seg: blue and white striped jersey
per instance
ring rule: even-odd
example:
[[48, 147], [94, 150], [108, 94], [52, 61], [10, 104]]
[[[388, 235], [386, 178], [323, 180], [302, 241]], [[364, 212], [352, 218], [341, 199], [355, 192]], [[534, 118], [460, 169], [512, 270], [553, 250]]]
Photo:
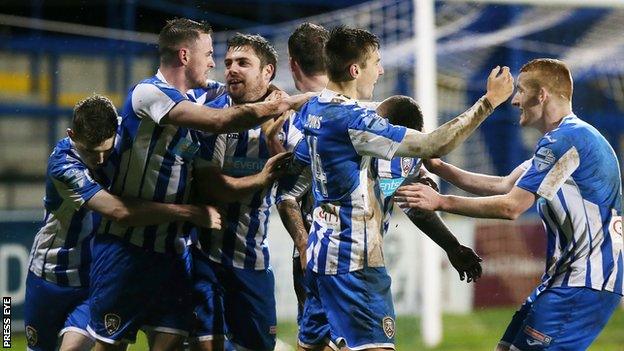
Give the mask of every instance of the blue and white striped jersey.
[[[187, 94], [181, 92], [167, 82], [159, 71], [156, 76], [143, 80], [130, 90], [121, 113], [122, 119], [118, 134], [120, 138], [118, 145], [118, 150], [120, 157], [119, 166], [112, 181], [111, 192], [118, 196], [139, 198], [162, 203], [186, 203], [189, 194], [193, 160], [198, 156], [204, 156], [197, 133], [188, 128], [160, 124], [161, 119], [178, 103], [185, 100], [195, 101], [192, 91]], [[157, 252], [179, 252], [184, 246], [184, 242], [180, 237], [184, 224], [178, 222], [142, 227], [130, 227], [108, 220], [103, 220], [98, 233], [105, 233], [119, 236], [129, 243]], [[216, 90], [222, 89], [222, 85], [216, 83], [209, 86]], [[199, 92], [204, 97], [218, 94]]]
[[367, 267], [383, 267], [384, 263], [382, 247], [383, 219], [383, 199], [377, 175], [371, 169], [371, 158], [392, 159], [405, 135], [406, 128], [392, 125], [373, 111], [360, 106], [356, 101], [326, 89], [317, 97], [313, 97], [300, 111], [305, 138], [295, 150], [296, 159], [311, 164], [315, 202], [313, 217], [314, 222], [309, 236], [307, 256], [309, 268], [320, 274], [333, 274], [350, 272]]
[[622, 194], [620, 168], [614, 151], [605, 139], [595, 128], [571, 114], [565, 117], [557, 128], [546, 134], [538, 143], [531, 165], [517, 182], [517, 186], [538, 195], [537, 208], [543, 220], [548, 239], [546, 268], [539, 291], [553, 287], [585, 287], [622, 294], [623, 277], [622, 234]]
[[[396, 157], [391, 160], [377, 159], [373, 159], [373, 164], [374, 170], [378, 175], [380, 188], [384, 197], [383, 202], [384, 220], [383, 229], [384, 236], [388, 231], [394, 203], [393, 196], [396, 191], [400, 186], [413, 183], [419, 179], [422, 162], [419, 158], [401, 157]], [[410, 212], [411, 208], [401, 208], [406, 214]]]
[[106, 177], [99, 172], [93, 175], [80, 158], [69, 138], [65, 138], [58, 142], [48, 161], [46, 184], [46, 191], [44, 199], [45, 215], [45, 223], [36, 236], [30, 254], [29, 270], [46, 280], [64, 286], [88, 286], [89, 278], [89, 268], [91, 260], [90, 243], [93, 234], [100, 220], [100, 215], [89, 210], [83, 205], [107, 185]]
[[[275, 187], [272, 186], [258, 191], [239, 201], [225, 205], [224, 228], [220, 230], [202, 230], [201, 249], [207, 253], [210, 259], [221, 264], [238, 268], [262, 270], [269, 267], [269, 250], [267, 240], [267, 231], [271, 208], [275, 201]], [[207, 163], [198, 163], [198, 168], [203, 165], [220, 167], [224, 175], [235, 177], [242, 177], [260, 173], [270, 156], [265, 137], [259, 126], [244, 132], [224, 134], [203, 139], [202, 142], [213, 147], [213, 155]], [[215, 108], [224, 108], [232, 105], [231, 98], [226, 93], [205, 105]], [[292, 129], [292, 122], [285, 123], [280, 137], [288, 148], [289, 131], [296, 134], [301, 132]]]

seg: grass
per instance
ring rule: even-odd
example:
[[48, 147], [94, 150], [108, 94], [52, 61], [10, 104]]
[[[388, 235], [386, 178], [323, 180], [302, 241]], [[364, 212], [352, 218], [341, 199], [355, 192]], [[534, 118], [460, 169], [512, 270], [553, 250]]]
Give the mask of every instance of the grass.
[[[452, 351], [493, 350], [504, 330], [513, 313], [513, 309], [486, 309], [466, 315], [447, 315], [443, 316], [444, 333], [441, 345], [430, 350], [445, 351]], [[604, 330], [589, 350], [594, 351], [624, 351], [624, 310], [620, 309], [613, 316]], [[421, 350], [425, 349], [420, 333], [419, 319], [416, 317], [404, 316], [397, 319], [396, 342], [397, 350]], [[296, 340], [296, 324], [292, 322], [279, 323], [278, 330], [278, 337], [286, 343], [294, 347]], [[13, 336], [13, 349], [25, 350], [25, 340], [23, 334]], [[145, 339], [141, 334], [137, 343], [131, 346], [128, 350], [147, 350]]]

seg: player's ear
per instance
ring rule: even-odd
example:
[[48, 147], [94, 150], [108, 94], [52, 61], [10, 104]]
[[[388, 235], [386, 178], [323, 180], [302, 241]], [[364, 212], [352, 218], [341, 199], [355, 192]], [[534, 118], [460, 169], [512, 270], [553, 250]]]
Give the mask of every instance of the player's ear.
[[358, 77], [359, 73], [359, 66], [356, 64], [351, 64], [349, 67], [349, 72], [351, 77], [355, 79], [356, 78]]
[[178, 49], [178, 58], [180, 62], [184, 65], [188, 64], [190, 51], [188, 48], [183, 48], [185, 47]]
[[538, 99], [540, 103], [544, 103], [547, 98], [549, 97], [549, 93], [548, 92], [544, 87], [540, 87], [538, 93]]
[[274, 76], [275, 68], [276, 67], [272, 64], [266, 64], [262, 69], [263, 74], [263, 78], [270, 82]]
[[67, 135], [73, 140], [75, 137], [75, 133], [71, 128], [67, 128], [66, 131]]
[[289, 66], [292, 72], [297, 72], [295, 71], [299, 70], [299, 66], [297, 62], [291, 57], [289, 57]]

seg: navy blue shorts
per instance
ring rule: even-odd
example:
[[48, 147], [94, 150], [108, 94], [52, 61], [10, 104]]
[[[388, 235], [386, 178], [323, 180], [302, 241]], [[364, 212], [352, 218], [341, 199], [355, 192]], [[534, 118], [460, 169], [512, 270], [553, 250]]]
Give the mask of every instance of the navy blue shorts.
[[501, 345], [509, 346], [511, 350], [586, 350], [604, 327], [622, 299], [620, 295], [606, 291], [599, 291], [582, 287], [565, 288], [559, 287], [544, 290], [534, 300], [528, 299], [514, 315], [500, 342]]
[[187, 336], [192, 323], [192, 290], [190, 278], [185, 265], [184, 257], [180, 255], [157, 253], [123, 242], [121, 238], [110, 235], [98, 235], [94, 237], [92, 258], [90, 297], [90, 311], [91, 317], [88, 328], [90, 333], [99, 340], [109, 344], [134, 343], [139, 329]]
[[274, 350], [276, 341], [276, 323], [277, 325], [275, 294], [275, 282], [273, 272], [270, 268], [264, 270], [242, 269], [226, 266], [212, 261], [193, 246], [192, 252], [193, 260], [193, 276], [195, 295], [195, 314], [197, 322], [193, 335], [199, 341], [210, 340], [216, 336], [226, 335], [231, 343], [249, 350]]
[[395, 324], [395, 316], [390, 287], [392, 281], [385, 268], [375, 268], [369, 267], [360, 270], [343, 274], [329, 275], [318, 274], [308, 269], [304, 278], [307, 294], [299, 331], [299, 343], [305, 347], [315, 346], [332, 343], [341, 347], [345, 346], [352, 350], [356, 350], [379, 347], [384, 348], [394, 348]]
[[88, 287], [66, 287], [49, 282], [29, 271], [26, 280], [26, 290], [24, 306], [26, 336], [29, 349], [39, 351], [56, 350], [59, 337], [69, 331], [80, 333], [86, 336], [91, 337], [87, 332], [87, 326], [89, 318]]

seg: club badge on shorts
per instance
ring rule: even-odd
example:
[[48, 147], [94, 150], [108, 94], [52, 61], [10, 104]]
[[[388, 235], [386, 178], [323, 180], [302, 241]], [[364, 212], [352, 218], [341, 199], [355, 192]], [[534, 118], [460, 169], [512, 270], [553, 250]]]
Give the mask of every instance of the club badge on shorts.
[[388, 316], [383, 318], [382, 323], [383, 330], [385, 334], [388, 338], [393, 338], [395, 334], [395, 323], [394, 319]]
[[108, 334], [111, 335], [115, 333], [119, 328], [121, 323], [121, 319], [118, 315], [110, 313], [104, 316], [104, 320], [105, 328]]
[[26, 326], [25, 330], [25, 334], [28, 346], [33, 347], [37, 344], [38, 338], [38, 334], [36, 329], [29, 325], [30, 326]]

